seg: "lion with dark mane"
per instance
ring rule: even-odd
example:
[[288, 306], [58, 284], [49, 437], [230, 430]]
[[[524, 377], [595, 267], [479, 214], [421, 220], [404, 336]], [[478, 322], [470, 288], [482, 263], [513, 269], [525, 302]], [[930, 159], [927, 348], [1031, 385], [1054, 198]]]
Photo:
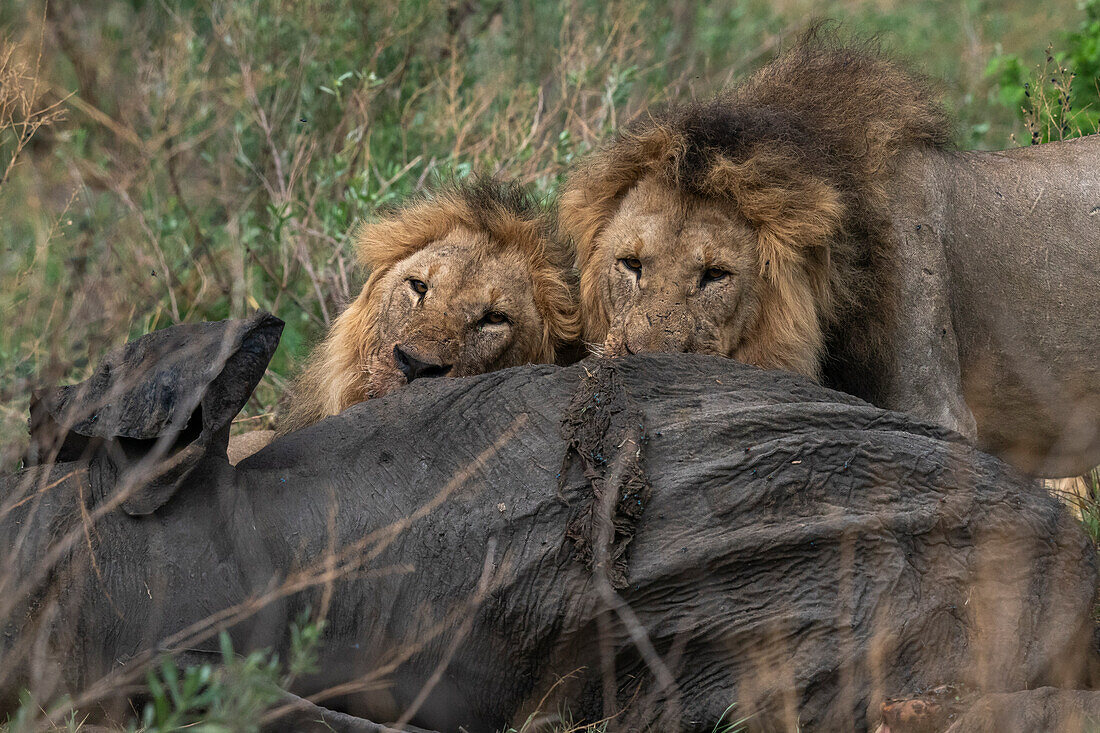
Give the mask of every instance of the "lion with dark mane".
[[523, 364], [554, 362], [560, 347], [578, 339], [580, 326], [568, 274], [571, 265], [569, 253], [557, 244], [543, 210], [518, 186], [482, 180], [472, 184], [451, 187], [415, 201], [361, 228], [356, 236], [357, 256], [371, 274], [357, 299], [337, 318], [325, 340], [316, 348], [292, 390], [289, 409], [277, 427], [280, 434], [296, 430], [363, 400], [384, 395], [418, 378], [443, 376], [467, 376]]
[[[713, 101], [677, 107], [641, 120], [583, 162], [569, 178], [560, 205], [560, 225], [576, 241], [585, 338], [609, 356], [646, 351], [690, 351], [723, 355], [768, 368], [792, 369], [886, 407], [909, 410], [978, 438], [980, 445], [1040, 474], [1064, 476], [1100, 462], [1100, 300], [1091, 295], [1100, 276], [1100, 139], [1087, 139], [1004, 153], [958, 153], [950, 150], [951, 125], [930, 84], [868, 48], [841, 48], [814, 33], [736, 88]], [[1037, 247], [1045, 252], [1043, 267], [1034, 260]]]

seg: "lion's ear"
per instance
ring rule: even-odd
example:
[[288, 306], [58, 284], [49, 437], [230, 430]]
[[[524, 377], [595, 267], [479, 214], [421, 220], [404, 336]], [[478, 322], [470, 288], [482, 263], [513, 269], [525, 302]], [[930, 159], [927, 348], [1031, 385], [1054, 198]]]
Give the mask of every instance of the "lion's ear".
[[357, 258], [362, 266], [369, 272], [376, 272], [387, 269], [419, 249], [424, 240], [417, 228], [396, 218], [384, 218], [377, 221], [361, 224], [356, 231], [354, 236]]
[[708, 172], [705, 182], [709, 194], [728, 199], [756, 231], [760, 275], [766, 286], [761, 294], [761, 314], [755, 326], [757, 337], [746, 340], [736, 358], [768, 368], [790, 369], [817, 378], [823, 339], [820, 309], [829, 307], [828, 275], [829, 243], [841, 230], [846, 207], [837, 188], [823, 180], [801, 170], [793, 160], [772, 151], [756, 153], [737, 163], [723, 157], [718, 159]]
[[391, 212], [375, 221], [361, 224], [354, 234], [357, 256], [361, 264], [371, 272], [389, 268], [435, 241], [445, 236], [457, 225], [467, 221], [471, 218], [461, 199], [450, 192], [445, 191], [404, 206], [399, 210]]
[[792, 167], [786, 162], [763, 160], [766, 155], [755, 155], [738, 164], [723, 157], [718, 159], [707, 173], [706, 186], [713, 195], [733, 200], [739, 212], [757, 231], [761, 271], [763, 275], [772, 277], [806, 260], [815, 248], [825, 247], [841, 228], [845, 213], [845, 207], [838, 189], [812, 174], [791, 175]]
[[669, 161], [680, 155], [684, 144], [683, 140], [665, 126], [654, 126], [635, 133], [627, 133], [604, 149], [594, 154], [569, 176], [560, 199], [558, 212], [560, 229], [573, 240], [577, 247], [578, 265], [582, 272], [588, 259], [594, 253], [597, 236], [617, 210], [624, 195], [647, 175], [665, 170]]

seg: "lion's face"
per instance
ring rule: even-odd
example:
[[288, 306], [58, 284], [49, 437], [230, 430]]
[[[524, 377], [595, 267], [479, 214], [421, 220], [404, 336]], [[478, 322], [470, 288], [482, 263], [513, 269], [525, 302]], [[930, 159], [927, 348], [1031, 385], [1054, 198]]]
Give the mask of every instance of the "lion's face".
[[544, 353], [544, 325], [534, 299], [532, 279], [527, 260], [517, 251], [492, 246], [487, 235], [459, 227], [443, 238], [427, 246], [394, 265], [376, 282], [371, 284], [377, 295], [376, 333], [367, 338], [372, 348], [366, 355], [367, 397], [379, 397], [416, 379], [443, 376], [468, 376], [535, 361], [553, 360], [553, 353]]
[[752, 322], [759, 304], [755, 285], [758, 271], [754, 231], [727, 206], [699, 198], [689, 198], [651, 179], [644, 179], [624, 196], [621, 205], [599, 235], [594, 261], [588, 262], [582, 274], [586, 292], [601, 294], [608, 327], [603, 346], [607, 356], [656, 351], [690, 352], [734, 356], [747, 326]]
[[517, 185], [477, 178], [421, 196], [359, 228], [354, 239], [359, 260], [371, 274], [356, 300], [337, 317], [323, 342], [316, 347], [292, 391], [289, 406], [277, 429], [283, 434], [302, 428], [361, 401], [388, 394], [412, 381], [425, 378], [470, 376], [527, 363], [554, 363], [559, 348], [579, 341], [581, 325], [569, 276], [567, 248], [552, 233], [545, 211]]

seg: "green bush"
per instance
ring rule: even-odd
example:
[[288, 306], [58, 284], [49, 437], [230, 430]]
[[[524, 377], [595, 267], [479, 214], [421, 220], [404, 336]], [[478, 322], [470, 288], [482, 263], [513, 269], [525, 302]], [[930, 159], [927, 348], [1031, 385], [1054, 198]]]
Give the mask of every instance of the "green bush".
[[1015, 54], [1000, 54], [991, 59], [986, 74], [998, 84], [998, 99], [1001, 104], [1018, 112], [1028, 131], [1028, 143], [1035, 144], [1092, 134], [1100, 130], [1100, 0], [1084, 0], [1080, 7], [1086, 15], [1076, 30], [1064, 34], [1062, 51], [1048, 45], [1044, 62], [1031, 68]]
[[[264, 713], [276, 706], [284, 696], [284, 692], [299, 676], [316, 672], [318, 663], [317, 650], [324, 628], [324, 621], [311, 622], [306, 611], [291, 626], [291, 648], [286, 665], [281, 664], [278, 656], [267, 650], [255, 651], [242, 657], [236, 653], [226, 632], [219, 636], [221, 657], [218, 662], [182, 667], [167, 656], [146, 673], [147, 701], [139, 717], [130, 723], [128, 730], [135, 733], [167, 733], [184, 730], [206, 733], [250, 733], [259, 730]], [[41, 730], [44, 724], [37, 704], [25, 696], [16, 714], [0, 727], [6, 733]], [[71, 711], [54, 731], [80, 731], [83, 718]]]

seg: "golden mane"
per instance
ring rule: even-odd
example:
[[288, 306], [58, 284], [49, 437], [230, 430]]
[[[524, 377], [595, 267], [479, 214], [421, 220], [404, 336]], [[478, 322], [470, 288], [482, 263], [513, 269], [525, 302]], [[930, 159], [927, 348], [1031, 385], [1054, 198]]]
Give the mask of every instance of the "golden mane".
[[357, 298], [334, 322], [325, 340], [316, 348], [294, 386], [287, 414], [279, 423], [278, 432], [284, 435], [368, 398], [366, 364], [368, 354], [378, 346], [374, 341], [381, 312], [378, 284], [395, 265], [459, 228], [488, 235], [490, 246], [522, 253], [530, 270], [535, 305], [543, 320], [542, 339], [534, 352], [526, 355], [530, 362], [554, 362], [559, 348], [580, 338], [580, 325], [573, 288], [567, 277], [572, 265], [571, 254], [554, 235], [545, 212], [520, 186], [482, 178], [471, 183], [452, 186], [427, 194], [360, 226], [354, 235], [358, 260], [371, 273]]
[[[560, 226], [576, 243], [586, 340], [601, 341], [609, 326], [601, 294], [606, 273], [599, 272], [600, 232], [614, 215], [625, 193], [648, 176], [684, 195], [726, 202], [757, 231], [759, 276], [765, 286], [762, 307], [747, 359], [762, 366], [790, 368], [818, 377], [822, 368], [843, 371], [843, 363], [866, 359], [886, 337], [893, 310], [894, 252], [883, 187], [891, 160], [908, 145], [946, 146], [952, 137], [948, 119], [930, 85], [869, 48], [838, 48], [816, 31], [735, 88], [709, 102], [674, 107], [640, 120], [580, 164], [568, 178], [559, 207]], [[877, 315], [855, 330], [852, 321], [868, 311]]]

